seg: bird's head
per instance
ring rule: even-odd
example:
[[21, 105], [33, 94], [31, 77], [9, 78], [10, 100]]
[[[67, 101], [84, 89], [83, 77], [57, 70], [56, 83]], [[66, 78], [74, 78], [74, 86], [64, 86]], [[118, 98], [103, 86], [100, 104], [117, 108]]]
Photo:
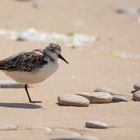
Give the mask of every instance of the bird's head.
[[59, 58], [64, 61], [68, 64], [68, 62], [61, 54], [61, 49], [60, 45], [54, 43], [50, 43], [43, 51], [44, 56], [45, 55], [49, 55], [53, 60], [57, 60]]

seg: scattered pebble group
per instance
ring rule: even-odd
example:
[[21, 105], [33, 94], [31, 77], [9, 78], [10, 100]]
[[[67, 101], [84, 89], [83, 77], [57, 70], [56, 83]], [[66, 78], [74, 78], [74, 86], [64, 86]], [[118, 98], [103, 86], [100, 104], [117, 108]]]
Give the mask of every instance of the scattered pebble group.
[[128, 101], [126, 97], [123, 95], [118, 94], [115, 90], [114, 90], [110, 88], [103, 87], [99, 88], [96, 88], [94, 91], [90, 92], [81, 92], [73, 94], [65, 94], [57, 97], [59, 105], [68, 106], [73, 106], [84, 107], [88, 107], [90, 103], [91, 104], [95, 104], [95, 103], [99, 104], [104, 103], [121, 102], [126, 102]]
[[[90, 92], [80, 92], [73, 94], [65, 94], [57, 97], [59, 106], [60, 105], [66, 106], [70, 106], [85, 107], [88, 107], [90, 103], [91, 104], [105, 103], [120, 102], [128, 102], [128, 99], [124, 95], [118, 94], [119, 93], [111, 88], [103, 87], [98, 87], [100, 88], [96, 88], [94, 91]], [[104, 122], [99, 121], [95, 120], [90, 120], [85, 122], [85, 126], [86, 128], [95, 129], [106, 129], [110, 126]], [[67, 136], [69, 137], [64, 137], [53, 139], [51, 140], [97, 140], [99, 139], [95, 137], [77, 136]], [[134, 101], [140, 101], [140, 84], [138, 83], [136, 84], [134, 84], [134, 90], [132, 90], [133, 98]]]
[[[59, 96], [58, 96], [57, 100], [58, 98], [58, 103], [59, 105], [68, 106], [73, 106], [84, 107], [88, 107], [90, 103], [91, 104], [96, 104], [94, 103], [99, 104], [104, 103], [121, 102], [127, 102], [128, 100], [126, 96], [119, 94], [118, 93], [118, 92], [110, 88], [104, 87], [99, 87], [98, 89], [97, 87], [94, 91], [88, 92], [80, 92], [73, 94], [66, 94]], [[140, 101], [140, 83], [136, 83], [138, 84], [134, 84], [134, 90], [131, 91], [131, 92], [133, 95], [133, 100], [136, 101]]]
[[[120, 94], [115, 90], [111, 88], [103, 87], [99, 87], [94, 90], [95, 91], [87, 92], [78, 92], [74, 94], [66, 94], [58, 96], [57, 101], [58, 99], [58, 104], [61, 106], [72, 106], [83, 107], [87, 107], [91, 104], [102, 104], [116, 102], [127, 102], [128, 100], [126, 97], [126, 96]], [[98, 140], [100, 139], [94, 136], [88, 136], [82, 135], [78, 133], [69, 131], [64, 129], [65, 130], [57, 129], [52, 129], [47, 127], [41, 126], [39, 127], [34, 127], [28, 128], [25, 130], [41, 129], [47, 133], [48, 134], [58, 133], [58, 136], [50, 140]], [[104, 122], [96, 120], [88, 120], [84, 122], [83, 126], [90, 129], [105, 129], [109, 128], [109, 125]], [[133, 100], [136, 101], [140, 101], [140, 84], [138, 83], [136, 84], [134, 84], [134, 88], [131, 92], [133, 96]], [[16, 125], [10, 124], [6, 125], [0, 125], [0, 131], [15, 131], [19, 129], [20, 129], [20, 127]], [[12, 88], [12, 85], [15, 89], [15, 83], [8, 82], [7, 85], [1, 81], [0, 83], [1, 87], [0, 85], [1, 88], [5, 88], [9, 87]], [[22, 88], [22, 85], [16, 85], [16, 86], [20, 86], [17, 88]]]

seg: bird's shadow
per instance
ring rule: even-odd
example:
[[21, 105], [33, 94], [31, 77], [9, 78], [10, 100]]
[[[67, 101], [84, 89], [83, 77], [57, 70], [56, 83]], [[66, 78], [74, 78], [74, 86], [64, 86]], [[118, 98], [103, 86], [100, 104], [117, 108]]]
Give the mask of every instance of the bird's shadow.
[[42, 106], [34, 104], [26, 103], [0, 103], [0, 107], [14, 108], [27, 109], [37, 109], [42, 108]]

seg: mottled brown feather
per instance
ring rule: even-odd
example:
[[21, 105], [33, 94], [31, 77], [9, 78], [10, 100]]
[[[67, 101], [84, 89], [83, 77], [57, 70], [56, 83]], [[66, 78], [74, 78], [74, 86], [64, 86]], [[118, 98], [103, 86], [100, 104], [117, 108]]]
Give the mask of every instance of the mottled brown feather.
[[23, 52], [19, 53], [16, 55], [10, 57], [3, 60], [0, 60], [0, 70], [11, 71], [26, 71], [28, 72], [36, 70], [41, 67], [45, 64], [48, 63], [47, 59], [44, 59], [44, 57], [42, 51], [43, 50], [38, 49], [33, 51], [27, 52]]

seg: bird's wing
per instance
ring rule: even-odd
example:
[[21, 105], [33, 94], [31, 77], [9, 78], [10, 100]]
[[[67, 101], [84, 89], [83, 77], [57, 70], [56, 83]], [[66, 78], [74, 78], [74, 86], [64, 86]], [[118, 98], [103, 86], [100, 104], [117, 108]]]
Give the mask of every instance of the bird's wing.
[[43, 66], [43, 65], [48, 62], [44, 61], [43, 54], [42, 55], [41, 50], [33, 50], [35, 51], [27, 52], [22, 52], [16, 55], [10, 57], [3, 60], [0, 60], [0, 70], [11, 71], [25, 71], [30, 72], [28, 71], [33, 71], [38, 68]]

